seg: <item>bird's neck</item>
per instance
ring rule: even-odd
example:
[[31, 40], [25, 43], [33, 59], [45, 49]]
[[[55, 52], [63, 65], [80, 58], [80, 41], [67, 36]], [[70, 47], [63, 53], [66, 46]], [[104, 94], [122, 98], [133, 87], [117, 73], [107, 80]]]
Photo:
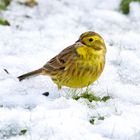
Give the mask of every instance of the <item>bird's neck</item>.
[[103, 59], [105, 56], [106, 51], [104, 50], [94, 50], [93, 48], [85, 46], [77, 48], [77, 52], [79, 56], [83, 59], [87, 60], [96, 59]]

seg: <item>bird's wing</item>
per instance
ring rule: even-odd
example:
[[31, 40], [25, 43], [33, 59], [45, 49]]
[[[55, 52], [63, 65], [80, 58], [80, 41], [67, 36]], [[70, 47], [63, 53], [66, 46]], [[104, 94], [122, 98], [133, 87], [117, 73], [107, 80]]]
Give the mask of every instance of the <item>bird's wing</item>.
[[76, 52], [75, 45], [75, 44], [68, 47], [63, 50], [57, 55], [54, 57], [43, 66], [44, 70], [45, 68], [46, 70], [51, 72], [52, 71], [64, 70], [66, 66], [66, 63], [71, 59], [75, 56], [73, 55], [76, 55]]

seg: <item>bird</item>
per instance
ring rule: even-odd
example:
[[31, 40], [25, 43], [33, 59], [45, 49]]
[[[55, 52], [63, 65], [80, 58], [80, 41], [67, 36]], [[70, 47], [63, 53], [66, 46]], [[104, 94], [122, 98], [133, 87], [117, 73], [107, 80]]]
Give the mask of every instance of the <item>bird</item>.
[[80, 88], [87, 87], [95, 82], [100, 76], [103, 71], [105, 65], [106, 47], [105, 43], [102, 37], [97, 33], [93, 31], [88, 31], [83, 33], [82, 33], [79, 38], [74, 44], [67, 47], [51, 59], [42, 67], [36, 70], [29, 72], [18, 77], [19, 81], [39, 75], [45, 75], [50, 76], [53, 82], [57, 85], [58, 89], [61, 89], [63, 86], [71, 88]]

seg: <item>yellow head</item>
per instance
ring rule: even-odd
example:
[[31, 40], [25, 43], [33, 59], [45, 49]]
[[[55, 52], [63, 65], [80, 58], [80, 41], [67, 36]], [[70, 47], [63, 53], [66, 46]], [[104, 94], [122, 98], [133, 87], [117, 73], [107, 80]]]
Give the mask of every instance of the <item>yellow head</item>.
[[102, 51], [106, 52], [106, 48], [103, 38], [97, 33], [91, 31], [87, 31], [89, 32], [86, 32], [82, 34], [81, 35], [78, 41], [79, 41], [83, 44], [94, 49], [96, 51]]

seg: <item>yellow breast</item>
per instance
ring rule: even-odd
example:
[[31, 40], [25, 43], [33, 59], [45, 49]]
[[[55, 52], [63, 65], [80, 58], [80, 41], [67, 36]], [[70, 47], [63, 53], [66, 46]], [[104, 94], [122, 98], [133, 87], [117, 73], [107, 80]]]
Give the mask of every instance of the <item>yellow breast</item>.
[[104, 59], [102, 59], [103, 57], [98, 56], [94, 51], [93, 49], [89, 47], [84, 46], [77, 49], [77, 54], [78, 52], [79, 57], [73, 60], [72, 59], [71, 65], [68, 65], [68, 66], [64, 72], [60, 74], [57, 78], [58, 82], [54, 81], [58, 86], [58, 87], [65, 86], [73, 88], [81, 88], [85, 87], [89, 85], [98, 79], [98, 78], [102, 72], [104, 67]]
[[95, 55], [95, 53], [93, 49], [89, 47], [85, 46], [83, 46], [76, 49], [76, 50], [80, 57], [85, 60], [89, 60], [93, 58]]

